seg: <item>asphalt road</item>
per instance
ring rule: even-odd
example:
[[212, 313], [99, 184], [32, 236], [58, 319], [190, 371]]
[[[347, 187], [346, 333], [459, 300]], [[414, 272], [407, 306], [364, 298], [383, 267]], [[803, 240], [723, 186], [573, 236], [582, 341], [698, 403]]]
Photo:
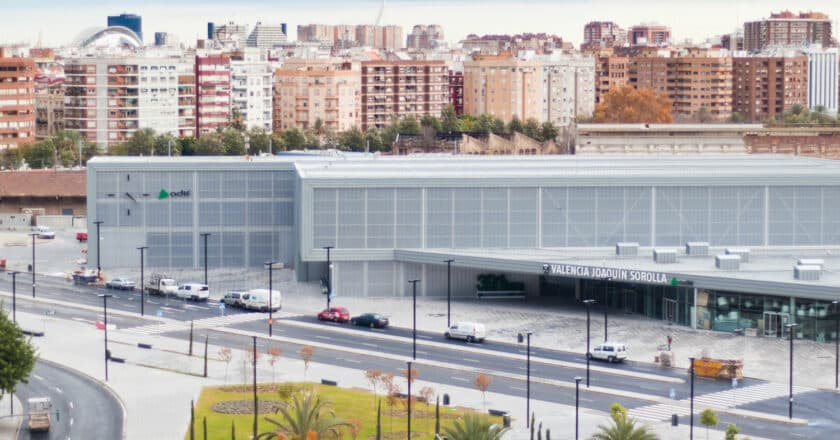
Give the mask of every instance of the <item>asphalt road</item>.
[[17, 395], [25, 405], [28, 399], [34, 397], [50, 397], [53, 407], [51, 414], [51, 430], [45, 433], [30, 433], [26, 427], [26, 418], [17, 440], [39, 439], [54, 439], [59, 440], [74, 439], [118, 439], [122, 437], [123, 425], [123, 410], [116, 398], [99, 384], [90, 378], [50, 362], [38, 361], [29, 380], [29, 384], [20, 384], [17, 389]]

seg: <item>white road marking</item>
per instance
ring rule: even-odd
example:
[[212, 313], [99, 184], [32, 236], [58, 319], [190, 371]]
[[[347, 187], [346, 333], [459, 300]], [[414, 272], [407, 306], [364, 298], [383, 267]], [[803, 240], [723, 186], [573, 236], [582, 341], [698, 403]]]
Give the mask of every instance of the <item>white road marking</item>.
[[361, 361], [356, 359], [347, 358], [343, 358], [343, 360], [348, 361], [346, 362], [357, 363], [357, 364], [361, 363]]
[[462, 360], [469, 362], [476, 363], [482, 363], [482, 361], [468, 358], [463, 358]]
[[364, 342], [361, 344], [367, 346], [371, 347], [378, 348], [379, 346], [375, 344], [370, 343], [366, 343]]
[[39, 380], [44, 380], [43, 377], [40, 376], [36, 374], [33, 374], [32, 376]]
[[155, 301], [149, 300], [147, 300], [147, 303], [154, 304], [160, 304], [160, 303]]
[[59, 387], [55, 387], [55, 389], [58, 393], [63, 394], [63, 392]]
[[510, 390], [511, 389], [522, 391], [527, 391], [527, 389], [525, 388], [517, 387], [513, 386], [509, 386]]
[[74, 423], [74, 420], [75, 419], [71, 418], [69, 423], [71, 427]]
[[73, 409], [74, 407], [74, 405], [72, 401], [70, 401], [69, 404], [70, 409]]
[[418, 335], [418, 338], [429, 339], [429, 340], [433, 339], [432, 337], [424, 335]]
[[331, 338], [326, 336], [320, 335], [315, 335], [315, 337], [321, 339], [330, 340]]
[[429, 353], [424, 351], [418, 350], [417, 351], [418, 354], [428, 355]]
[[471, 380], [458, 377], [453, 376], [452, 379], [455, 380], [466, 382], [471, 382], [469, 381]]

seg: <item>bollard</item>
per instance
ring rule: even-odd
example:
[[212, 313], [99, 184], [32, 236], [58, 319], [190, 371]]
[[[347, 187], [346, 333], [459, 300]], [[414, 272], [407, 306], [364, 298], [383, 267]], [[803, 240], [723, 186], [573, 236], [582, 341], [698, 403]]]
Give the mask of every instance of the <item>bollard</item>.
[[450, 405], [450, 398], [449, 394], [444, 394], [443, 397], [443, 405], [447, 406]]

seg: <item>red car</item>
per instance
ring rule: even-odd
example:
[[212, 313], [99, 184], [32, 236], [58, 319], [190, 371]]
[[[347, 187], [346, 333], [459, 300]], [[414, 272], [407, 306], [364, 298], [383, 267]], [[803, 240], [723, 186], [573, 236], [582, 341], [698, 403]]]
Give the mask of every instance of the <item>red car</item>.
[[88, 233], [86, 232], [77, 232], [76, 235], [76, 239], [80, 242], [86, 242], [88, 238]]
[[331, 307], [331, 308], [322, 310], [317, 316], [318, 320], [327, 321], [346, 323], [350, 320], [350, 315], [348, 309], [344, 307]]

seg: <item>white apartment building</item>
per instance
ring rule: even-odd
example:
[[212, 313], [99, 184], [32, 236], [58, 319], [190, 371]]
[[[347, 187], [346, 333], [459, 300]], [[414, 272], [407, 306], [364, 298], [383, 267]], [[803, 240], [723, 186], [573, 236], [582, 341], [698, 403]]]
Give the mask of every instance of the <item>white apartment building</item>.
[[592, 116], [595, 108], [595, 60], [592, 56], [570, 55], [564, 55], [541, 58], [537, 60], [542, 65], [543, 81], [541, 121], [548, 121], [557, 126], [564, 126], [568, 125], [579, 116]]
[[816, 46], [802, 50], [808, 58], [808, 107], [812, 110], [818, 107], [823, 107], [828, 114], [834, 115], [838, 114], [838, 48], [823, 48]]
[[231, 73], [231, 97], [232, 109], [238, 109], [246, 128], [261, 128], [269, 132], [272, 130], [273, 66], [266, 60], [266, 54], [258, 49], [248, 48], [244, 51], [243, 59], [232, 59], [230, 63]]
[[262, 49], [270, 49], [280, 45], [281, 44], [286, 41], [286, 24], [282, 23], [277, 25], [270, 25], [257, 22], [254, 29], [248, 37], [246, 43], [247, 47], [256, 47]]

